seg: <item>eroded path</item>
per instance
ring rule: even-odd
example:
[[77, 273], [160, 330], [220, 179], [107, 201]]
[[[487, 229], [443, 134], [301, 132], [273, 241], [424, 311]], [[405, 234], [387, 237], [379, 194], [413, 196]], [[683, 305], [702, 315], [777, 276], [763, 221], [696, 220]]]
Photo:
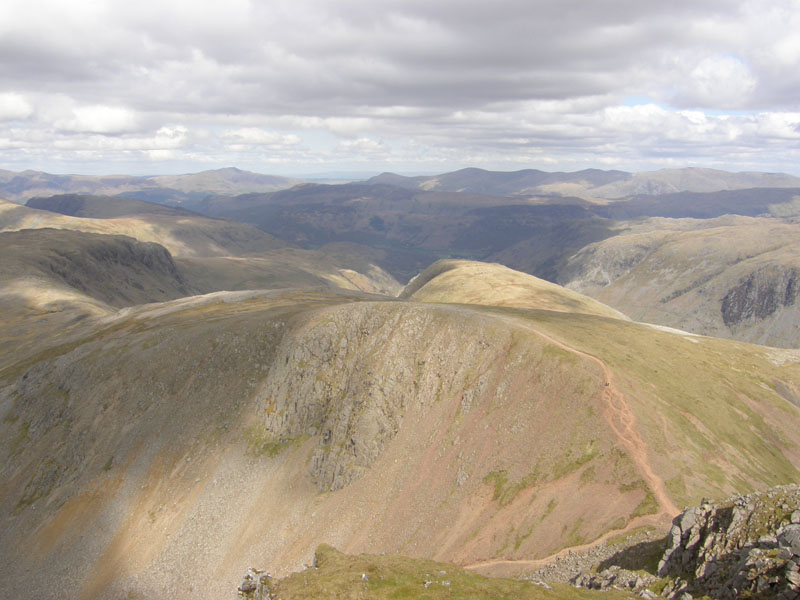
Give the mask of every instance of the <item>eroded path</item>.
[[603, 415], [612, 430], [627, 451], [659, 506], [658, 513], [631, 520], [623, 529], [610, 531], [588, 544], [566, 548], [549, 557], [533, 560], [512, 560], [498, 559], [465, 565], [465, 568], [477, 568], [501, 565], [511, 565], [539, 567], [570, 551], [583, 551], [611, 537], [645, 525], [658, 523], [666, 518], [671, 519], [680, 512], [678, 508], [667, 494], [663, 480], [654, 472], [648, 458], [647, 447], [636, 426], [636, 418], [624, 395], [615, 384], [613, 373], [603, 360], [593, 355], [573, 347], [544, 333], [523, 319], [505, 316], [501, 316], [502, 319], [524, 327], [550, 343], [564, 350], [593, 362], [601, 368], [604, 380], [604, 387], [600, 402]]
[[611, 538], [642, 527], [652, 526], [660, 523], [661, 513], [638, 517], [629, 521], [627, 525], [620, 529], [613, 529], [608, 531], [601, 536], [588, 543], [564, 548], [549, 556], [537, 559], [493, 559], [462, 566], [467, 569], [478, 569], [499, 566], [512, 566], [538, 569], [558, 558], [566, 555], [571, 552], [579, 553], [587, 551]]
[[550, 343], [569, 352], [592, 361], [602, 369], [605, 384], [601, 400], [603, 414], [612, 430], [629, 453], [631, 458], [653, 494], [660, 508], [659, 513], [672, 518], [680, 512], [666, 492], [664, 482], [653, 470], [648, 458], [647, 447], [636, 426], [636, 418], [625, 397], [615, 384], [612, 370], [598, 357], [570, 346], [546, 334], [520, 319], [513, 319], [513, 323], [523, 323], [525, 327]]

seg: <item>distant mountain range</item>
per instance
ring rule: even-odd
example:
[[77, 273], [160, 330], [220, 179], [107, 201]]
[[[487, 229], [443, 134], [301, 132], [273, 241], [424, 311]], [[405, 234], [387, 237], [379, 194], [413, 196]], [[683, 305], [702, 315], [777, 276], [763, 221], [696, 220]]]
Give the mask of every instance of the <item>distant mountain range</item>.
[[573, 172], [548, 172], [531, 169], [509, 172], [488, 171], [476, 168], [467, 168], [458, 171], [432, 176], [406, 177], [390, 173], [385, 173], [370, 179], [367, 183], [382, 183], [411, 189], [478, 193], [492, 195], [544, 195], [589, 197], [601, 199], [614, 199], [638, 195], [657, 195], [680, 192], [707, 192], [753, 188], [800, 188], [800, 178], [781, 173], [741, 172], [736, 173], [706, 168], [665, 169], [635, 173], [613, 170], [590, 169]]
[[[589, 169], [573, 172], [548, 172], [532, 169], [506, 172], [468, 168], [438, 175], [409, 177], [388, 172], [365, 180], [366, 184], [380, 184], [420, 191], [458, 192], [496, 196], [574, 196], [599, 200], [618, 199], [633, 196], [649, 196], [683, 192], [709, 192], [759, 188], [800, 188], [800, 178], [783, 173], [733, 172], [703, 168], [666, 169], [636, 173], [614, 170]], [[103, 195], [121, 195], [166, 204], [196, 203], [211, 195], [234, 196], [249, 193], [265, 193], [290, 188], [305, 181], [300, 179], [254, 173], [236, 168], [223, 168], [184, 175], [150, 176], [110, 175], [106, 176], [58, 175], [30, 170], [19, 172], [0, 170], [0, 199], [23, 203], [33, 197], [67, 193]]]
[[192, 200], [198, 200], [213, 194], [229, 194], [233, 195], [251, 192], [267, 192], [290, 187], [297, 184], [300, 180], [270, 175], [264, 175], [233, 168], [224, 168], [191, 174], [162, 176], [141, 176], [111, 175], [107, 176], [59, 175], [30, 170], [19, 172], [0, 170], [0, 198], [20, 203], [34, 197], [67, 193], [105, 195], [124, 195], [154, 202], [174, 204]]

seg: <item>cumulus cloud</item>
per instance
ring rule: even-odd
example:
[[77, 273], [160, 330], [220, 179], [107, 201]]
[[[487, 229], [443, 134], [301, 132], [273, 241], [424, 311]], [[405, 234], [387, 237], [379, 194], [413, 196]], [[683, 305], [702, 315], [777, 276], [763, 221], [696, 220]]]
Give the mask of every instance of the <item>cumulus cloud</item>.
[[33, 109], [31, 105], [21, 94], [15, 93], [0, 93], [0, 121], [6, 121], [22, 119], [29, 117], [33, 113]]
[[339, 150], [354, 155], [356, 158], [364, 155], [382, 155], [387, 154], [387, 147], [380, 141], [368, 138], [357, 138], [359, 139], [343, 141], [339, 145]]
[[757, 83], [747, 65], [740, 59], [735, 56], [708, 56], [696, 64], [680, 84], [680, 90], [675, 99], [679, 104], [726, 109], [734, 109], [746, 107], [750, 104]]
[[[65, 3], [58, 0], [5, 0], [0, 6], [0, 120], [15, 122], [14, 133], [4, 132], [0, 163], [15, 165], [33, 155], [37, 165], [47, 164], [50, 147], [54, 165], [82, 147], [96, 160], [114, 160], [123, 151], [128, 164], [141, 157], [147, 170], [157, 161], [183, 171], [191, 159], [252, 167], [274, 163], [295, 170], [373, 160], [377, 169], [479, 163], [490, 168], [591, 166], [593, 161], [617, 167], [654, 166], [671, 159], [775, 170], [796, 163], [795, 120], [800, 89], [800, 7], [797, 0], [677, 0], [671, 2], [556, 0], [439, 1], [405, 0], [291, 0], [218, 2], [207, 0]], [[771, 153], [755, 152], [763, 144]], [[646, 99], [631, 106], [629, 98]]]
[[69, 117], [56, 120], [53, 125], [58, 129], [67, 131], [108, 134], [115, 134], [137, 130], [137, 120], [135, 114], [128, 108], [99, 105], [92, 106], [82, 106], [74, 108]]

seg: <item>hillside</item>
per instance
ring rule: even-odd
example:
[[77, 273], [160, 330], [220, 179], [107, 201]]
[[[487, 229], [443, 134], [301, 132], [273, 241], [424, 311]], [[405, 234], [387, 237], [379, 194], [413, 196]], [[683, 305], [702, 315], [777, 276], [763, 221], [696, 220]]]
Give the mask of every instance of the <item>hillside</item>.
[[473, 304], [546, 310], [587, 314], [625, 319], [623, 314], [590, 298], [533, 276], [510, 269], [501, 265], [469, 261], [439, 260], [412, 280], [401, 292], [400, 297], [422, 302]]
[[668, 534], [661, 538], [646, 530], [618, 536], [612, 541], [585, 551], [572, 552], [547, 562], [535, 571], [518, 580], [484, 577], [455, 565], [393, 555], [346, 555], [327, 545], [318, 546], [312, 567], [279, 580], [263, 570], [249, 569], [239, 586], [239, 597], [252, 600], [308, 598], [349, 598], [365, 594], [372, 598], [422, 597], [433, 598], [469, 597], [478, 600], [493, 598], [652, 598], [685, 599], [688, 592], [694, 597], [734, 600], [741, 597], [781, 600], [794, 599], [800, 592], [800, 486], [788, 485], [769, 489], [759, 493], [734, 496], [717, 504], [704, 500], [701, 505], [688, 508], [675, 518]]
[[[281, 576], [311, 561], [315, 547], [325, 541], [349, 553], [398, 553], [471, 565], [479, 563], [525, 572], [534, 560], [627, 528], [649, 525], [665, 528], [681, 505], [792, 481], [800, 477], [800, 359], [796, 353], [660, 331], [627, 321], [584, 314], [496, 307], [436, 305], [342, 293], [295, 291], [217, 293], [85, 318], [69, 331], [54, 330], [24, 357], [4, 356], [0, 362], [1, 548], [25, 548], [0, 562], [0, 596], [20, 598], [42, 597], [59, 580], [59, 593], [72, 597], [226, 597], [249, 566], [262, 565]], [[26, 574], [47, 564], [49, 578], [28, 578]]]
[[0, 233], [0, 307], [4, 315], [0, 328], [0, 356], [21, 359], [31, 354], [57, 332], [64, 337], [81, 330], [84, 319], [112, 315], [117, 308], [183, 297], [196, 292], [164, 247], [153, 243], [142, 243], [128, 237], [85, 233], [69, 230], [39, 229]]
[[207, 215], [234, 219], [254, 225], [288, 243], [310, 249], [317, 249], [331, 243], [347, 243], [373, 247], [372, 255], [382, 255], [377, 264], [399, 280], [407, 281], [441, 257], [459, 257], [480, 260], [525, 240], [547, 239], [537, 260], [539, 264], [546, 265], [561, 257], [566, 247], [576, 249], [607, 236], [607, 220], [593, 214], [591, 204], [575, 198], [510, 198], [451, 192], [410, 190], [384, 184], [306, 185], [270, 194], [257, 194], [226, 198], [211, 198], [194, 208]]
[[621, 234], [587, 246], [569, 258], [558, 280], [571, 288], [617, 308], [635, 319], [679, 328], [702, 334], [727, 337], [780, 347], [798, 347], [800, 343], [800, 245], [800, 224], [796, 220], [758, 219], [729, 217], [705, 221], [657, 219], [635, 224]]
[[61, 194], [48, 197], [40, 197], [32, 198], [24, 204], [29, 208], [43, 210], [68, 216], [98, 219], [108, 219], [136, 215], [167, 215], [177, 217], [197, 217], [201, 215], [183, 209], [170, 207], [132, 198], [73, 194]]
[[270, 598], [277, 600], [292, 600], [302, 598], [324, 598], [335, 600], [356, 597], [360, 594], [376, 600], [390, 599], [402, 597], [435, 599], [444, 598], [468, 598], [475, 600], [510, 598], [525, 600], [554, 600], [603, 598], [613, 600], [627, 597], [618, 591], [599, 593], [556, 584], [555, 587], [523, 581], [484, 577], [451, 564], [392, 555], [368, 555], [348, 556], [327, 545], [322, 545], [315, 551], [314, 568], [277, 580], [266, 574], [250, 570], [240, 585], [240, 598], [259, 600]]
[[339, 287], [394, 295], [401, 287], [398, 282], [359, 253], [349, 250], [333, 253], [302, 250], [290, 247], [252, 226], [230, 220], [204, 217], [187, 211], [136, 200], [121, 198], [74, 196], [57, 196], [53, 198], [37, 199], [33, 204], [64, 212], [85, 215], [105, 215], [105, 218], [83, 216], [77, 217], [0, 201], [0, 231], [49, 228], [113, 235], [124, 235], [163, 246], [170, 252], [183, 276], [194, 290], [205, 293], [213, 291], [291, 287]]
[[[142, 241], [158, 243], [166, 248], [176, 257], [200, 257], [254, 254], [285, 246], [270, 236], [251, 226], [233, 221], [214, 219], [177, 209], [173, 209], [141, 201], [113, 198], [74, 196], [58, 196], [51, 199], [38, 199], [31, 204], [42, 206], [44, 210], [0, 201], [0, 231], [11, 231], [47, 227], [113, 235], [125, 235]], [[70, 216], [73, 211], [79, 216]]]

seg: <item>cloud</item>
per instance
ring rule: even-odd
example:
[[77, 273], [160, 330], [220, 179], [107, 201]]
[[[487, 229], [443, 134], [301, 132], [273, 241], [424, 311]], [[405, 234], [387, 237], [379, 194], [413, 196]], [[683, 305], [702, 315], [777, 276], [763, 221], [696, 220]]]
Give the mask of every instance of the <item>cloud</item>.
[[226, 132], [223, 135], [224, 138], [243, 144], [275, 146], [290, 146], [299, 144], [301, 140], [297, 135], [281, 135], [275, 132], [253, 127], [248, 128], [243, 128]]
[[[0, 167], [35, 155], [38, 166], [48, 161], [48, 142], [62, 144], [51, 160], [54, 165], [83, 146], [97, 160], [116, 160], [123, 151], [126, 165], [140, 157], [148, 170], [157, 159], [185, 170], [189, 160], [257, 165], [259, 160], [303, 170], [304, 165], [389, 160], [413, 167], [486, 161], [485, 166], [587, 165], [599, 159], [623, 166], [672, 158], [770, 169], [785, 168], [796, 154], [792, 121], [800, 96], [800, 11], [796, 0], [680, 0], [670, 2], [555, 0], [499, 0], [495, 2], [398, 0], [291, 0], [214, 2], [210, 0], [122, 3], [109, 0], [66, 4], [58, 0], [6, 0], [0, 7], [0, 120], [25, 123], [4, 136]], [[163, 146], [165, 129], [181, 132], [178, 146]], [[625, 104], [631, 96], [649, 99], [636, 107]], [[763, 143], [772, 154], [750, 152]], [[19, 157], [12, 150], [23, 147], [27, 155]]]
[[387, 147], [380, 141], [368, 138], [360, 138], [353, 140], [348, 140], [344, 141], [339, 144], [339, 150], [357, 157], [365, 155], [384, 155], [388, 153]]
[[736, 56], [708, 56], [694, 66], [683, 81], [679, 83], [679, 91], [673, 99], [677, 104], [684, 105], [730, 109], [744, 108], [749, 105], [757, 83], [747, 65]]
[[138, 125], [137, 120], [134, 112], [126, 108], [100, 105], [82, 106], [74, 108], [69, 117], [56, 120], [54, 125], [57, 129], [67, 131], [107, 134], [115, 134], [137, 130]]
[[0, 121], [6, 121], [24, 119], [32, 115], [33, 109], [31, 105], [21, 94], [13, 93], [0, 93]]

